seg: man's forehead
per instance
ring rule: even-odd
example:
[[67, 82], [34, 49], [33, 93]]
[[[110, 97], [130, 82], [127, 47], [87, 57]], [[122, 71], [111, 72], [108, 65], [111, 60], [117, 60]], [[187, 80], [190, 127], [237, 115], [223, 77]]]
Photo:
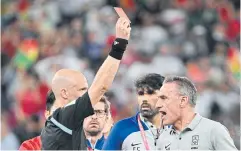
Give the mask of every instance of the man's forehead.
[[81, 81], [75, 81], [74, 86], [75, 87], [77, 87], [79, 89], [87, 88], [88, 90], [88, 83], [84, 81], [85, 82]]
[[144, 91], [145, 92], [149, 90], [154, 91], [152, 92], [157, 93], [161, 90], [159, 89], [155, 89], [157, 90], [150, 88], [137, 88], [137, 90], [136, 88], [137, 92]]
[[158, 94], [160, 91], [160, 89], [156, 90], [154, 90], [155, 93], [153, 94]]
[[86, 79], [87, 78], [77, 78], [79, 79], [75, 79], [75, 82], [80, 85], [88, 85], [88, 83]]
[[166, 92], [164, 93], [172, 92], [176, 90], [176, 84], [174, 83], [164, 83], [162, 87], [160, 89], [160, 93]]
[[94, 109], [99, 110], [104, 110], [105, 106], [103, 102], [99, 102], [95, 104]]

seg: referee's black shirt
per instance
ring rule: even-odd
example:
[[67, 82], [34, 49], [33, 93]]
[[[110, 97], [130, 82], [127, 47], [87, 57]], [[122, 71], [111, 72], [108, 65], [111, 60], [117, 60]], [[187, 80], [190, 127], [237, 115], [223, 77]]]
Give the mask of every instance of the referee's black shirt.
[[45, 150], [85, 150], [86, 148], [86, 143], [84, 138], [82, 137], [85, 137], [83, 133], [83, 122], [85, 118], [89, 116], [94, 114], [94, 111], [87, 91], [83, 96], [79, 98], [75, 101], [73, 101], [64, 107], [63, 108], [59, 108], [55, 111], [54, 112], [52, 116], [48, 118], [45, 124], [45, 126], [41, 133], [42, 149]]

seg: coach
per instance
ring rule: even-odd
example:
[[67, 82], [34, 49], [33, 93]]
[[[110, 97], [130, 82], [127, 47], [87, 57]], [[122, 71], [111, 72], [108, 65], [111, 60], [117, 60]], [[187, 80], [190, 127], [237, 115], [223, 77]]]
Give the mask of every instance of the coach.
[[188, 79], [184, 77], [172, 76], [174, 77], [166, 77], [164, 81], [163, 85], [160, 90], [159, 99], [157, 103], [157, 107], [162, 115], [161, 118], [164, 125], [173, 125], [173, 127], [165, 131], [165, 135], [163, 135], [163, 142], [162, 149], [165, 150], [237, 150], [231, 137], [227, 129], [223, 125], [219, 123], [203, 117], [194, 111], [195, 109], [197, 95], [197, 91], [193, 83]]

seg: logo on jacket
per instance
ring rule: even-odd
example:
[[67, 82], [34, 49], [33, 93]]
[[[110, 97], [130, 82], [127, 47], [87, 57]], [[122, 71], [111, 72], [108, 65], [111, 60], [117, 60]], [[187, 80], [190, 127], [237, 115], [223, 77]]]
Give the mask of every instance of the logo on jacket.
[[199, 135], [194, 135], [193, 137], [192, 135], [192, 140], [191, 149], [198, 149], [199, 139]]
[[165, 145], [165, 150], [170, 150], [170, 147], [171, 143], [167, 145]]
[[140, 146], [137, 146], [141, 144], [142, 143], [132, 143], [131, 145], [133, 149], [133, 151], [140, 151]]

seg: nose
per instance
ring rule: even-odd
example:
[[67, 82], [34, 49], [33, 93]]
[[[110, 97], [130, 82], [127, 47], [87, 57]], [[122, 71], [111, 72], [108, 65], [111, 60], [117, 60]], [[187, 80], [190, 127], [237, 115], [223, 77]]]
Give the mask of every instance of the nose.
[[141, 101], [143, 102], [141, 103], [147, 103], [149, 102], [145, 99]]
[[161, 101], [157, 101], [156, 106], [156, 107], [158, 110], [162, 108], [163, 107], [163, 103], [162, 105]]
[[97, 119], [97, 116], [95, 112], [91, 117], [93, 119]]
[[140, 101], [141, 99], [143, 103], [146, 102], [147, 103], [150, 98], [150, 95], [149, 95], [145, 93], [143, 95], [139, 95]]

